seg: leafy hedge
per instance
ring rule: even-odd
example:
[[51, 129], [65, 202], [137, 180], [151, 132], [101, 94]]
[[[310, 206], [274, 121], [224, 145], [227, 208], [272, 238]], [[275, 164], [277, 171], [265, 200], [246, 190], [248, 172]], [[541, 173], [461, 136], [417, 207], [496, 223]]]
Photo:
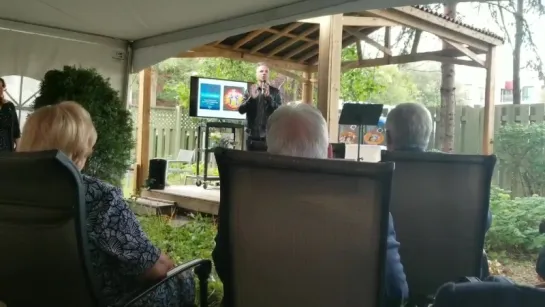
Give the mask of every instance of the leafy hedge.
[[110, 183], [119, 186], [122, 178], [125, 174], [130, 162], [130, 152], [134, 145], [132, 135], [133, 126], [130, 114], [121, 100], [117, 91], [112, 88], [108, 79], [104, 77], [94, 69], [81, 68], [69, 66], [64, 66], [62, 70], [51, 70], [46, 73], [42, 81], [39, 94], [34, 103], [34, 109], [49, 105], [53, 105], [67, 100], [76, 101], [90, 113], [98, 135], [97, 141], [94, 147], [93, 153], [88, 160], [82, 172]]
[[491, 227], [487, 234], [486, 241], [486, 245], [487, 251], [502, 255], [527, 255], [536, 253], [545, 246], [545, 235], [539, 234], [539, 224], [545, 217], [545, 197], [535, 196], [511, 199], [508, 191], [493, 186], [491, 196], [490, 205], [493, 216], [493, 222]]

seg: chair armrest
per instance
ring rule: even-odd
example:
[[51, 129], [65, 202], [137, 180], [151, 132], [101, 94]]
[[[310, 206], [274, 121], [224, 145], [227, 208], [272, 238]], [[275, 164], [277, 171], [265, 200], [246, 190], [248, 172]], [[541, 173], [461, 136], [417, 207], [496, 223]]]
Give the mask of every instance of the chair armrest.
[[126, 307], [132, 306], [133, 304], [141, 299], [148, 294], [174, 277], [175, 277], [181, 273], [189, 270], [195, 268], [195, 273], [199, 279], [200, 293], [200, 298], [201, 306], [207, 306], [208, 293], [207, 292], [208, 283], [208, 279], [211, 273], [212, 265], [211, 261], [206, 259], [196, 259], [178, 266], [168, 272], [166, 277], [141, 293], [124, 305]]

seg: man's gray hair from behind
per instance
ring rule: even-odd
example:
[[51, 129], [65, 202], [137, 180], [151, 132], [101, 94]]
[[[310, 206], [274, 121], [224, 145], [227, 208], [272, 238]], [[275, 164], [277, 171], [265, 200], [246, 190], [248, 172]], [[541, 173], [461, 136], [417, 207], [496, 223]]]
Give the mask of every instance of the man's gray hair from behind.
[[267, 140], [268, 152], [273, 154], [311, 158], [327, 159], [328, 155], [328, 148], [329, 144], [327, 126], [326, 122], [320, 111], [313, 106], [303, 103], [297, 104], [288, 104], [280, 107], [269, 117], [267, 131]]
[[398, 105], [392, 110], [388, 114], [385, 124], [390, 143], [393, 144], [394, 149], [404, 149], [413, 148], [422, 150], [426, 150], [428, 145], [433, 123], [431, 115], [428, 109], [423, 105], [416, 103], [403, 103]]

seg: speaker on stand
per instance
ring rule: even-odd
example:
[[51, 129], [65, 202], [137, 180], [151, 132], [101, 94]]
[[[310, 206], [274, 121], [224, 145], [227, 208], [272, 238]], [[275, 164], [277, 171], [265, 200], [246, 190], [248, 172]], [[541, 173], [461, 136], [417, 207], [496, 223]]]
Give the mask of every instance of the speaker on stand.
[[167, 161], [164, 159], [151, 159], [149, 165], [149, 173], [148, 180], [149, 188], [152, 189], [163, 190], [166, 185], [166, 175]]

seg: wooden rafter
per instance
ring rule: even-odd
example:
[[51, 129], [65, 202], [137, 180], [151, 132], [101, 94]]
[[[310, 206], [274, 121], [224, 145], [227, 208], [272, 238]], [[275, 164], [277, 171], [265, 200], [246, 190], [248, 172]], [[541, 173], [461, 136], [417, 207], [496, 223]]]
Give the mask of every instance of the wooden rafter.
[[359, 27], [387, 27], [400, 25], [395, 22], [381, 18], [375, 17], [370, 17], [348, 16], [343, 16], [343, 24], [346, 28], [346, 26]]
[[[342, 47], [345, 48], [358, 41], [358, 39], [350, 34], [346, 33], [347, 34], [343, 34], [343, 42]], [[300, 58], [299, 59], [299, 63], [303, 63], [310, 59], [317, 56], [319, 51], [315, 50]], [[363, 29], [361, 33], [365, 35], [369, 35], [374, 32], [381, 28], [379, 27], [370, 27], [372, 28], [367, 28]], [[317, 64], [318, 59], [314, 59], [316, 60], [312, 62], [312, 66], [313, 65]]]
[[[259, 29], [261, 30], [256, 30], [249, 33], [243, 38], [239, 40], [233, 45], [234, 49], [237, 49], [241, 47], [258, 36], [266, 31], [266, 29]], [[219, 44], [214, 44], [217, 45]]]
[[[435, 15], [422, 9], [411, 7], [403, 7], [379, 10], [370, 10], [352, 15], [340, 17], [343, 30], [341, 38], [343, 48], [349, 46], [354, 43], [364, 41], [382, 52], [384, 57], [376, 59], [364, 59], [360, 46], [358, 46], [358, 63], [344, 63], [343, 70], [355, 67], [367, 67], [371, 65], [383, 65], [405, 63], [424, 60], [443, 61], [464, 65], [483, 67], [484, 61], [479, 55], [488, 52], [489, 46], [502, 44], [501, 39], [496, 36]], [[268, 28], [252, 31], [236, 39], [222, 39], [209, 44], [204, 47], [180, 54], [183, 57], [212, 57], [216, 56], [234, 59], [243, 59], [251, 62], [266, 61], [277, 69], [304, 71], [302, 72], [316, 71], [319, 49], [317, 34], [319, 27], [318, 23], [329, 17], [318, 17], [287, 24], [282, 29]], [[389, 29], [394, 26], [402, 26], [416, 29], [410, 55], [394, 56], [389, 41], [391, 35]], [[423, 32], [431, 33], [447, 41], [456, 55], [444, 53], [418, 53], [418, 48], [421, 36]], [[370, 38], [370, 34], [385, 27], [384, 43]], [[301, 33], [292, 33], [299, 27], [305, 27], [304, 31], [296, 31]], [[471, 61], [455, 58], [467, 55]], [[261, 39], [263, 33], [270, 33], [269, 38]], [[278, 42], [282, 38], [282, 43]]]
[[231, 48], [220, 45], [216, 47], [210, 46], [205, 46], [193, 49], [193, 50], [179, 54], [178, 57], [183, 58], [197, 58], [220, 57], [238, 60], [243, 60], [256, 63], [261, 62], [266, 62], [270, 65], [273, 65], [280, 68], [288, 70], [305, 71], [307, 70], [307, 65], [285, 61], [276, 57], [268, 57], [263, 54], [255, 53], [257, 54], [251, 54], [246, 51], [238, 50], [232, 50]]
[[485, 67], [485, 60], [481, 59], [477, 54], [470, 50], [466, 47], [458, 43], [444, 39], [445, 42], [456, 49], [461, 52], [475, 62], [481, 66], [479, 67]]
[[476, 67], [482, 67], [473, 61], [464, 60], [454, 57], [447, 56], [441, 51], [435, 51], [433, 52], [427, 52], [414, 55], [410, 54], [406, 55], [400, 55], [396, 56], [371, 59], [366, 59], [362, 61], [357, 60], [355, 61], [345, 61], [342, 65], [342, 70], [347, 71], [356, 68], [360, 68], [373, 67], [394, 64], [405, 64], [414, 62], [427, 61], [445, 62], [460, 65]]
[[346, 27], [344, 30], [350, 34], [356, 37], [360, 40], [365, 42], [381, 51], [382, 52], [387, 55], [393, 55], [392, 50], [382, 45], [374, 40], [363, 34], [353, 29]]
[[[267, 53], [267, 56], [273, 56], [277, 54], [279, 52], [287, 48], [296, 43], [302, 39], [305, 38], [309, 35], [319, 30], [319, 25], [315, 25], [313, 26], [296, 37], [289, 40], [273, 49], [273, 50]], [[313, 43], [317, 44], [317, 41]]]
[[[422, 20], [406, 14], [405, 12], [394, 9], [389, 9], [385, 10], [370, 10], [368, 12], [376, 16], [384, 18], [389, 20], [396, 21], [405, 26], [424, 31], [435, 35], [443, 39], [447, 39], [471, 46], [485, 52], [488, 50], [489, 43], [473, 36], [463, 35], [468, 31], [461, 32], [454, 28], [442, 27], [429, 21], [429, 19]], [[446, 20], [439, 18], [446, 22]], [[457, 26], [460, 28], [463, 26]], [[484, 35], [478, 35], [483, 37]], [[480, 33], [475, 31], [473, 32]]]
[[285, 35], [290, 33], [293, 30], [297, 28], [302, 24], [300, 23], [293, 23], [281, 31], [266, 39], [261, 42], [255, 46], [250, 50], [250, 53], [254, 53], [274, 42]]

